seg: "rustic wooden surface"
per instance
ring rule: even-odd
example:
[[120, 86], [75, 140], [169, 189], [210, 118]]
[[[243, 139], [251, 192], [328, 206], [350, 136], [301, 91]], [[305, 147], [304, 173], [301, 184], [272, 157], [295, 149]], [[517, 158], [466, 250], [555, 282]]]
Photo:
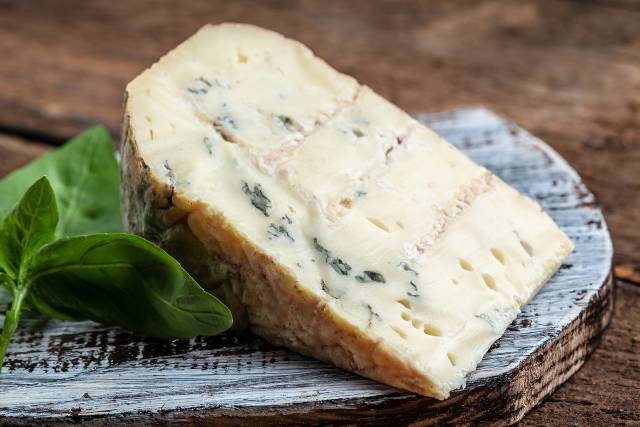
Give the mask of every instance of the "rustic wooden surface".
[[303, 41], [338, 68], [355, 76], [410, 112], [443, 110], [468, 105], [483, 105], [509, 118], [551, 144], [576, 168], [602, 205], [614, 238], [616, 274], [627, 280], [619, 289], [613, 323], [593, 357], [571, 380], [525, 418], [525, 424], [591, 423], [640, 423], [639, 344], [640, 263], [640, 103], [640, 4], [634, 0], [546, 1], [367, 1], [192, 1], [178, 5], [160, 1], [115, 2], [17, 1], [0, 1], [0, 173], [5, 173], [42, 148], [33, 142], [58, 143], [93, 123], [104, 123], [117, 135], [124, 84], [155, 59], [207, 22], [242, 21], [271, 28]]
[[45, 327], [39, 317], [26, 322], [9, 349], [0, 391], [0, 416], [11, 422], [29, 420], [48, 422], [68, 421], [72, 410], [76, 419], [109, 425], [117, 421], [145, 421], [150, 418], [180, 421], [195, 416], [216, 424], [250, 423], [256, 425], [328, 421], [383, 425], [390, 422], [427, 424], [476, 421], [515, 422], [578, 370], [593, 350], [610, 319], [613, 307], [612, 244], [604, 219], [580, 179], [561, 157], [538, 139], [488, 111], [476, 108], [418, 115], [420, 119], [487, 168], [525, 194], [537, 199], [575, 243], [575, 250], [484, 357], [477, 369], [468, 376], [466, 388], [443, 402], [399, 391], [283, 349], [275, 348], [254, 337], [198, 339], [162, 345], [142, 342], [131, 334], [90, 323], [49, 322]]

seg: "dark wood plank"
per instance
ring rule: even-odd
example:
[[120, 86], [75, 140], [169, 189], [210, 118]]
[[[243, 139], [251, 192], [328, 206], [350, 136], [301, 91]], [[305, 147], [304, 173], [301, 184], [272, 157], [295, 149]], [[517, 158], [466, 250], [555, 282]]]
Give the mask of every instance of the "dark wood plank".
[[[161, 345], [141, 341], [138, 337], [88, 322], [76, 323], [53, 322], [32, 332], [39, 319], [27, 323], [9, 350], [0, 396], [0, 415], [13, 421], [25, 417], [41, 421], [64, 421], [72, 409], [76, 418], [109, 424], [117, 420], [143, 421], [160, 413], [176, 421], [205, 415], [223, 425], [244, 422], [279, 424], [315, 421], [356, 422], [369, 424], [394, 422], [426, 424], [475, 421], [514, 422], [576, 372], [596, 346], [613, 310], [611, 270], [612, 245], [602, 214], [593, 203], [593, 196], [563, 159], [540, 140], [484, 109], [466, 109], [417, 116], [470, 156], [522, 192], [537, 199], [574, 242], [575, 249], [558, 272], [526, 306], [467, 379], [466, 387], [443, 402], [396, 390], [280, 348], [275, 348], [254, 337], [198, 339]], [[83, 397], [85, 391], [94, 397], [89, 400]]]
[[623, 282], [618, 285], [616, 293], [616, 306], [612, 321], [602, 340], [601, 344], [581, 370], [568, 381], [535, 410], [529, 413], [522, 424], [526, 426], [547, 425], [566, 425], [571, 422], [577, 425], [640, 425], [640, 333], [638, 327], [640, 323], [640, 287]]
[[[578, 171], [603, 205], [617, 248], [615, 261], [623, 275], [640, 267], [640, 228], [628, 225], [640, 223], [640, 24], [640, 4], [630, 0], [586, 2], [527, 0], [517, 2], [457, 0], [420, 1], [398, 0], [253, 1], [249, 0], [223, 1], [193, 0], [179, 6], [156, 0], [141, 0], [133, 2], [56, 0], [35, 2], [0, 0], [0, 75], [0, 128], [60, 142], [94, 123], [105, 123], [114, 135], [118, 135], [123, 88], [130, 79], [205, 23], [228, 21], [248, 22], [276, 30], [305, 42], [332, 65], [354, 76], [411, 112], [444, 110], [469, 105], [483, 105], [509, 118], [553, 145]], [[618, 208], [624, 199], [626, 208]]]
[[21, 138], [0, 134], [0, 179], [15, 169], [24, 165], [33, 159], [43, 154], [51, 147], [42, 143], [28, 141]]

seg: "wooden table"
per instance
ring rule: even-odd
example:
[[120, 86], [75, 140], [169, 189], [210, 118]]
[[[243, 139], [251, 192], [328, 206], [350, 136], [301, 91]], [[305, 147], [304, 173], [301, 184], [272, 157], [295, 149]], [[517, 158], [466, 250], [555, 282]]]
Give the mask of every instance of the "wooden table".
[[226, 21], [247, 22], [270, 28], [302, 41], [340, 70], [349, 73], [410, 112], [435, 111], [480, 104], [514, 121], [549, 143], [577, 169], [602, 205], [616, 244], [615, 267], [618, 282], [615, 314], [598, 350], [577, 374], [525, 418], [522, 424], [640, 424], [640, 222], [640, 4], [632, 0], [597, 0], [586, 3], [567, 1], [377, 1], [358, 0], [288, 1], [194, 1], [171, 4], [161, 1], [0, 1], [0, 176], [95, 123], [105, 124], [114, 136], [118, 136], [123, 89], [129, 80], [204, 24]]

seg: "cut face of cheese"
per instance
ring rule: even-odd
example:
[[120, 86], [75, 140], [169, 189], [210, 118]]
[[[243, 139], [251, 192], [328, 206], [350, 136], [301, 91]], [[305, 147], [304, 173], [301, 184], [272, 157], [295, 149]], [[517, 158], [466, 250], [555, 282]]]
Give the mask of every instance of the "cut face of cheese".
[[460, 386], [497, 338], [573, 249], [570, 240], [539, 207], [367, 87], [332, 69], [305, 47], [276, 33], [246, 25], [227, 24], [205, 27], [131, 82], [126, 92], [123, 153], [123, 206], [129, 229], [159, 243], [180, 260], [202, 284], [220, 296], [233, 310], [237, 328], [247, 327], [265, 339], [391, 385], [441, 399]]

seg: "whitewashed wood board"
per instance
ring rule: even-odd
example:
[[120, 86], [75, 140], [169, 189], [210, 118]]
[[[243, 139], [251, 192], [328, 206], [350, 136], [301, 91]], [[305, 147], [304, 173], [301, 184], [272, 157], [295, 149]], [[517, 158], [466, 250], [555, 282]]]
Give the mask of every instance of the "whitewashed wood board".
[[27, 317], [10, 347], [0, 382], [0, 420], [12, 423], [87, 421], [94, 425], [121, 422], [208, 422], [214, 424], [278, 424], [286, 422], [430, 423], [449, 421], [493, 420], [504, 424], [518, 419], [577, 370], [596, 343], [610, 316], [612, 306], [611, 279], [612, 244], [602, 213], [575, 171], [553, 150], [533, 136], [482, 108], [419, 115], [419, 119], [519, 190], [538, 200], [575, 243], [576, 249], [563, 266], [523, 311], [470, 375], [465, 389], [443, 402], [396, 390], [281, 348], [274, 347], [253, 336], [200, 338], [169, 343], [149, 342], [120, 329], [103, 327], [91, 322], [65, 323], [34, 317]]

